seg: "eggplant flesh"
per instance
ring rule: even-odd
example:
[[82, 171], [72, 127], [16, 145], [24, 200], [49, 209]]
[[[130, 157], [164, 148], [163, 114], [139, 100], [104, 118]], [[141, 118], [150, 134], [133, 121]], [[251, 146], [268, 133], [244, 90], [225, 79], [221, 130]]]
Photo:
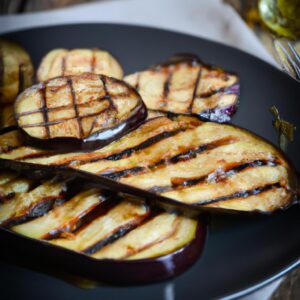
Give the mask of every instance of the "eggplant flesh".
[[33, 157], [26, 157], [26, 147], [1, 154], [0, 158], [49, 165], [62, 165], [107, 177], [124, 184], [143, 189], [193, 207], [197, 206], [249, 212], [257, 211], [267, 213], [290, 206], [295, 200], [297, 182], [294, 170], [281, 151], [261, 138], [243, 129], [234, 126], [201, 121], [195, 118], [182, 116], [172, 119], [161, 117], [148, 120], [137, 129], [119, 140], [97, 151], [88, 153], [75, 153], [51, 155], [40, 154]]
[[172, 60], [168, 63], [161, 64], [144, 71], [138, 72], [127, 76], [123, 79], [136, 88], [142, 97], [148, 109], [164, 113], [196, 115], [203, 119], [222, 123], [229, 121], [237, 108], [240, 87], [239, 78], [236, 74], [224, 71], [223, 69], [206, 65], [202, 63], [196, 58], [191, 56], [183, 57], [179, 59]]
[[[28, 217], [30, 213], [28, 207], [35, 203], [41, 203], [42, 199], [56, 197], [60, 194], [64, 183], [58, 182], [53, 179], [47, 182], [36, 183], [37, 187], [14, 196], [6, 202], [7, 206], [0, 205], [0, 216], [3, 226], [14, 232], [32, 238], [46, 241], [50, 244], [88, 255], [98, 259], [133, 260], [148, 259], [168, 255], [184, 248], [197, 238], [203, 239], [203, 236], [199, 237], [197, 228], [202, 225], [199, 221], [175, 214], [163, 212], [150, 208], [147, 204], [128, 196], [119, 196], [96, 189], [84, 188], [74, 195], [66, 196], [64, 201], [39, 215], [31, 215], [31, 218], [23, 219], [20, 224], [11, 224], [11, 218], [21, 211]], [[18, 179], [25, 181], [29, 179], [12, 173], [4, 172], [0, 178], [0, 184], [9, 184]]]
[[15, 116], [18, 124], [25, 138], [25, 142], [34, 146], [62, 151], [79, 150], [87, 150], [102, 147], [127, 133], [138, 126], [147, 116], [147, 112], [143, 102], [137, 92], [125, 82], [102, 75], [97, 75], [89, 73], [84, 74], [64, 77], [58, 77], [31, 87], [23, 92], [17, 99], [15, 103]]
[[0, 101], [1, 105], [5, 105], [12, 104], [14, 101], [16, 96], [26, 88], [33, 84], [33, 75], [34, 71], [32, 63], [30, 58], [27, 52], [20, 46], [12, 42], [5, 40], [0, 39]]
[[37, 78], [39, 82], [45, 81], [55, 77], [63, 76], [76, 75], [88, 72], [96, 74], [100, 74], [120, 79], [123, 77], [123, 71], [121, 66], [117, 60], [108, 52], [104, 50], [94, 48], [92, 49], [74, 49], [70, 50], [66, 49], [53, 49], [45, 55], [37, 71]]

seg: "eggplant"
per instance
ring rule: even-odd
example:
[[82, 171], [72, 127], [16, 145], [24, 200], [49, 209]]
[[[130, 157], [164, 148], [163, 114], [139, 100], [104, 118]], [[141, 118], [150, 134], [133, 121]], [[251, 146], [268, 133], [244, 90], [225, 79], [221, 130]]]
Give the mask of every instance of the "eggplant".
[[28, 54], [21, 46], [15, 43], [5, 40], [0, 39], [0, 104], [10, 104], [14, 101], [16, 96], [26, 88], [33, 84], [33, 73], [34, 71], [30, 56]]
[[107, 76], [88, 73], [79, 75], [58, 77], [31, 87], [19, 95], [15, 103], [15, 117], [27, 144], [48, 149], [63, 151], [78, 150], [88, 150], [98, 148], [106, 145], [137, 127], [147, 116], [147, 111], [141, 98], [137, 92], [125, 82]]
[[11, 165], [13, 160], [34, 164], [60, 166], [96, 174], [139, 189], [143, 189], [154, 195], [159, 195], [170, 200], [174, 204], [183, 204], [193, 209], [199, 208], [220, 209], [232, 211], [257, 212], [268, 213], [288, 207], [295, 202], [297, 186], [296, 174], [292, 166], [281, 151], [263, 139], [246, 130], [235, 126], [208, 122], [203, 122], [196, 118], [185, 116], [172, 118], [160, 117], [148, 120], [136, 130], [111, 144], [97, 151], [86, 153], [74, 153], [50, 155], [43, 153], [34, 157], [28, 157], [27, 147], [23, 147], [1, 154], [0, 159], [5, 160]]
[[94, 48], [92, 49], [74, 49], [70, 50], [66, 49], [54, 49], [47, 53], [42, 60], [37, 71], [37, 78], [39, 82], [45, 81], [55, 77], [62, 76], [77, 75], [88, 72], [92, 73], [105, 75], [119, 79], [122, 79], [123, 75], [123, 71], [121, 66], [117, 60], [107, 51]]
[[0, 111], [0, 128], [5, 128], [10, 127], [16, 125], [16, 121], [14, 115], [14, 109], [13, 104], [9, 104], [7, 105], [3, 105]]
[[236, 110], [237, 106], [240, 88], [239, 77], [234, 73], [226, 71], [220, 68], [207, 65], [203, 63], [194, 55], [178, 55], [169, 62], [160, 64], [143, 71], [138, 72], [125, 76], [124, 80], [137, 89], [146, 105], [148, 109], [164, 113], [194, 115], [206, 120], [214, 121], [222, 123], [229, 121]]
[[0, 128], [4, 128], [13, 125], [15, 125], [15, 121], [13, 111], [13, 103], [17, 95], [21, 92], [26, 88], [33, 84], [33, 76], [34, 70], [32, 62], [30, 57], [26, 50], [19, 45], [10, 41], [0, 39]]
[[9, 126], [11, 127], [2, 128], [4, 129], [0, 130], [0, 153], [4, 153], [9, 151], [13, 149], [16, 149], [22, 146], [23, 144], [23, 140], [21, 135], [16, 126]]
[[[4, 226], [14, 237], [15, 233], [22, 241], [22, 236], [38, 241], [43, 241], [43, 244], [34, 246], [42, 251], [46, 246], [50, 251], [59, 253], [58, 258], [66, 253], [64, 249], [88, 258], [92, 269], [95, 264], [98, 269], [106, 268], [107, 272], [97, 272], [96, 278], [91, 278], [112, 283], [142, 283], [165, 279], [180, 273], [196, 261], [202, 252], [205, 236], [205, 223], [203, 219], [192, 219], [172, 213], [167, 213], [150, 207], [144, 202], [133, 197], [106, 192], [100, 189], [83, 187], [76, 193], [67, 195], [65, 190], [64, 201], [45, 210], [39, 214], [32, 215], [28, 209], [29, 199], [31, 203], [40, 203], [42, 198], [52, 198], [59, 195], [59, 191], [64, 184], [54, 178], [46, 182], [35, 182], [36, 187], [12, 196], [6, 203], [10, 204], [9, 208], [0, 204], [0, 214], [2, 222], [0, 226], [0, 235]], [[16, 180], [22, 181], [31, 180], [19, 174], [5, 171], [0, 174], [0, 186], [12, 184]], [[27, 215], [16, 224], [11, 222], [11, 215], [15, 215], [18, 210], [23, 212]], [[141, 276], [137, 269], [144, 268], [150, 270], [149, 274]], [[129, 277], [114, 270], [123, 269], [126, 260], [126, 273]], [[167, 263], [172, 264], [172, 269], [163, 267]], [[64, 185], [67, 190], [72, 187]], [[26, 244], [24, 237], [22, 245]], [[17, 200], [18, 204], [17, 209], [15, 204]], [[8, 243], [5, 248], [10, 248]], [[114, 277], [109, 275], [113, 273]], [[72, 257], [68, 258], [72, 261]]]

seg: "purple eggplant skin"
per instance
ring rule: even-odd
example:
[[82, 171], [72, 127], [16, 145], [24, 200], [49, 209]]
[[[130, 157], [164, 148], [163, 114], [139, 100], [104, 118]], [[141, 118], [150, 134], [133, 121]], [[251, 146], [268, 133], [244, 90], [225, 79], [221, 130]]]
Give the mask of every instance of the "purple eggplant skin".
[[19, 128], [21, 134], [24, 139], [24, 144], [27, 145], [39, 148], [56, 151], [61, 153], [65, 152], [76, 151], [80, 151], [85, 152], [94, 150], [103, 147], [120, 138], [141, 125], [147, 117], [147, 110], [145, 104], [141, 101], [140, 105], [138, 108], [137, 112], [125, 121], [112, 128], [97, 132], [84, 139], [80, 139], [68, 137], [64, 138], [56, 138], [46, 139], [46, 140], [33, 137], [28, 134], [23, 130]]
[[[2, 259], [16, 264], [28, 266], [33, 269], [50, 274], [62, 274], [74, 276], [84, 279], [90, 280], [99, 284], [120, 285], [137, 285], [158, 282], [172, 278], [184, 272], [195, 263], [202, 254], [206, 240], [207, 226], [207, 221], [203, 218], [199, 222], [195, 237], [190, 243], [174, 252], [156, 258], [133, 260], [96, 259], [86, 255], [42, 241], [26, 237], [3, 228], [0, 228], [0, 239], [5, 240], [5, 247], [0, 247], [0, 254]], [[19, 254], [20, 245], [22, 245], [22, 255]]]

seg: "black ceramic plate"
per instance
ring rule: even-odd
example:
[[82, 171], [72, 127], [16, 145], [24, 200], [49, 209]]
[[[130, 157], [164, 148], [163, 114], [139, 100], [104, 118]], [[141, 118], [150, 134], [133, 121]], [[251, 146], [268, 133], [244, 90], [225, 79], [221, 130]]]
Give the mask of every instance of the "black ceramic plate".
[[[225, 297], [234, 298], [254, 290], [282, 275], [300, 263], [300, 207], [296, 206], [285, 212], [279, 212], [272, 216], [241, 217], [235, 216], [215, 217], [212, 221], [204, 254], [200, 260], [187, 272], [171, 281], [144, 286], [120, 288], [112, 287], [101, 287], [91, 290], [81, 290], [54, 278], [27, 270], [23, 270], [3, 263], [0, 269], [0, 286], [2, 295], [9, 295], [14, 299], [26, 298], [35, 299], [120, 299], [190, 299], [208, 299]], [[272, 125], [272, 117], [268, 108], [275, 103], [284, 118], [299, 127], [294, 142], [289, 145], [288, 154], [298, 171], [300, 168], [300, 101], [300, 84], [261, 60], [235, 49], [199, 38], [167, 31], [133, 26], [97, 24], [46, 27], [7, 34], [5, 37], [21, 43], [30, 53], [36, 66], [47, 51], [59, 47], [73, 48], [84, 47], [96, 47], [108, 49], [118, 58], [127, 73], [139, 70], [168, 58], [171, 54], [181, 52], [191, 52], [199, 55], [202, 60], [210, 64], [217, 64], [228, 70], [232, 70], [238, 73], [241, 79], [241, 96], [239, 110], [233, 119], [233, 123], [254, 131], [274, 143], [278, 142], [276, 133]], [[5, 247], [4, 239], [0, 247]], [[22, 251], [20, 244], [20, 256]]]

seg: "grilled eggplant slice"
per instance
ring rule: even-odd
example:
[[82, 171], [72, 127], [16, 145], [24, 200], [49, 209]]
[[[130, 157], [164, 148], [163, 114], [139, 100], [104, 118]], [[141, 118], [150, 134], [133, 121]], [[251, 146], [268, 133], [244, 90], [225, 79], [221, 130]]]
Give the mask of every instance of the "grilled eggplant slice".
[[108, 51], [96, 49], [75, 49], [71, 50], [63, 49], [55, 49], [46, 54], [39, 67], [37, 73], [37, 78], [40, 82], [48, 80], [55, 77], [62, 76], [76, 75], [88, 72], [96, 74], [100, 74], [120, 79], [123, 77], [123, 71], [121, 66], [119, 63]]
[[26, 147], [22, 147], [0, 155], [0, 158], [49, 165], [61, 165], [101, 175], [115, 180], [121, 183], [146, 190], [172, 199], [177, 203], [183, 203], [191, 207], [205, 207], [248, 212], [258, 211], [267, 213], [287, 207], [294, 202], [297, 186], [295, 172], [281, 151], [261, 138], [243, 129], [234, 126], [201, 121], [191, 117], [179, 117], [173, 120], [163, 117], [158, 117], [147, 121], [137, 129], [119, 140], [95, 152], [49, 155], [41, 154], [34, 157], [27, 157]]
[[[52, 198], [60, 189], [53, 192], [54, 185], [57, 181], [53, 180], [48, 182], [35, 182], [36, 188], [22, 192], [19, 195], [15, 194], [5, 203], [10, 204], [10, 209], [0, 205], [0, 214], [2, 218], [2, 226], [4, 225], [11, 231], [27, 237], [45, 241], [40, 246], [41, 251], [45, 246], [52, 251], [57, 251], [60, 257], [63, 253], [67, 253], [64, 249], [93, 257], [91, 265], [97, 264], [97, 280], [121, 283], [138, 283], [154, 281], [172, 276], [182, 272], [198, 258], [202, 251], [205, 235], [205, 224], [202, 220], [192, 219], [172, 213], [168, 213], [155, 210], [143, 202], [127, 196], [119, 196], [96, 189], [83, 188], [79, 193], [64, 197], [64, 202], [53, 206], [48, 210], [39, 215], [33, 215], [29, 218], [23, 219], [21, 223], [16, 225], [11, 222], [11, 217], [8, 212], [22, 211], [28, 213], [28, 197], [32, 203], [40, 203], [42, 198], [48, 197]], [[0, 186], [12, 184], [15, 180], [24, 181], [30, 180], [15, 173], [2, 172], [0, 179]], [[140, 276], [140, 268], [147, 269], [152, 269], [147, 276]], [[167, 262], [172, 262], [172, 271], [168, 268], [162, 268]], [[126, 276], [121, 274], [126, 264]], [[14, 209], [16, 201], [18, 202], [17, 210]], [[98, 272], [104, 268], [107, 272]], [[110, 276], [110, 272], [114, 272], [114, 277]], [[36, 244], [34, 248], [38, 248]]]
[[4, 40], [0, 40], [0, 104], [12, 104], [18, 94], [33, 83], [33, 66], [30, 58], [27, 52], [20, 46], [12, 42]]
[[127, 76], [123, 79], [136, 88], [142, 97], [148, 109], [166, 113], [196, 115], [204, 119], [219, 122], [225, 122], [229, 121], [231, 116], [236, 110], [239, 93], [239, 79], [237, 75], [233, 73], [227, 72], [220, 68], [208, 66], [200, 62], [198, 58], [194, 56], [179, 56], [175, 59], [170, 60], [170, 62], [161, 64], [144, 71], [138, 72]]
[[64, 151], [75, 150], [87, 150], [102, 147], [135, 128], [147, 117], [147, 111], [138, 93], [131, 87], [122, 81], [101, 75], [97, 75], [89, 73], [84, 74], [64, 77], [59, 77], [34, 86], [24, 91], [17, 99], [15, 105], [16, 118], [19, 126], [24, 134], [26, 142], [35, 146]]
[[0, 106], [1, 104], [0, 113], [0, 128], [4, 128], [15, 124], [13, 109], [13, 103], [17, 95], [33, 83], [33, 77], [34, 69], [32, 64], [31, 59], [27, 52], [20, 46], [12, 42], [0, 39]]

